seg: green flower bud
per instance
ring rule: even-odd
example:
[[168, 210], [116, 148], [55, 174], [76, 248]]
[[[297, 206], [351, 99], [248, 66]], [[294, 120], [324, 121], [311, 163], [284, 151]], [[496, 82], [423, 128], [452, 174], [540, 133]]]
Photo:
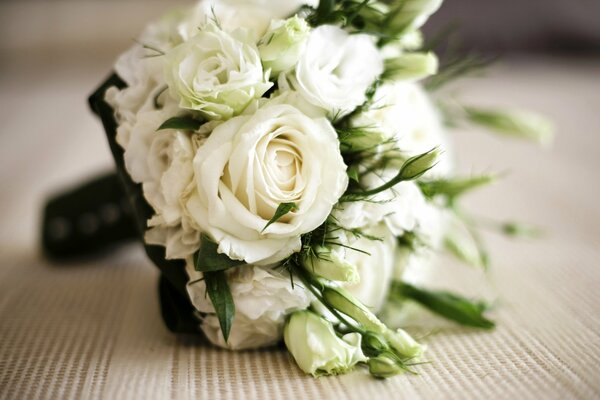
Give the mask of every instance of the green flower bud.
[[401, 329], [394, 331], [387, 329], [383, 334], [383, 336], [388, 342], [392, 349], [399, 355], [410, 359], [415, 358], [419, 358], [424, 352], [426, 347], [420, 344], [415, 340], [405, 331]]
[[438, 67], [438, 60], [434, 53], [429, 52], [427, 53], [406, 53], [394, 58], [389, 59], [385, 61], [385, 69], [381, 79], [388, 80], [418, 80], [437, 73]]
[[320, 277], [330, 280], [344, 282], [351, 284], [355, 284], [359, 282], [360, 278], [357, 267], [344, 259], [345, 252], [343, 248], [329, 248], [322, 246], [316, 246], [314, 249], [314, 255], [304, 257], [302, 265], [307, 270]]
[[286, 345], [299, 367], [305, 372], [314, 376], [342, 374], [349, 371], [359, 362], [363, 362], [367, 360], [361, 349], [361, 336], [357, 333], [346, 334], [340, 339], [336, 334], [330, 322], [310, 311], [299, 311], [292, 314], [284, 329], [284, 340]]
[[513, 222], [508, 222], [501, 225], [501, 229], [503, 233], [509, 236], [523, 238], [536, 238], [542, 235], [542, 231], [537, 227], [525, 224]]
[[430, 15], [437, 11], [442, 4], [442, 0], [404, 0], [391, 10], [385, 23], [385, 26], [390, 33], [398, 35], [410, 31], [418, 29], [426, 22]]
[[325, 287], [322, 293], [325, 302], [337, 310], [350, 317], [360, 324], [366, 329], [377, 333], [381, 333], [385, 332], [387, 328], [377, 317], [346, 290], [342, 288], [337, 288]]
[[369, 359], [368, 362], [369, 372], [375, 377], [379, 379], [383, 379], [391, 377], [399, 374], [403, 372], [403, 370], [397, 363], [394, 359], [387, 355], [383, 354], [382, 355]]
[[277, 75], [294, 67], [298, 60], [304, 44], [309, 34], [310, 29], [307, 23], [304, 19], [295, 16], [285, 20], [273, 20], [269, 29], [259, 43], [258, 48], [263, 65], [265, 69], [270, 68], [272, 75]]
[[440, 154], [440, 150], [437, 147], [425, 153], [409, 158], [402, 166], [399, 175], [402, 181], [407, 181], [417, 179], [429, 170], [434, 167]]
[[465, 107], [466, 114], [470, 121], [504, 135], [513, 136], [531, 140], [543, 144], [549, 144], [552, 139], [554, 130], [551, 122], [542, 116], [537, 114], [520, 110], [510, 110], [504, 111], [483, 109], [471, 107]]
[[363, 336], [364, 346], [370, 350], [377, 354], [389, 350], [389, 346], [386, 340], [382, 335], [372, 332], [368, 332]]
[[345, 136], [340, 140], [343, 145], [349, 146], [352, 150], [356, 151], [373, 148], [380, 144], [385, 143], [389, 138], [380, 130], [376, 128], [376, 123], [371, 124], [374, 126], [364, 127], [364, 128], [360, 126], [361, 123], [366, 122], [371, 123], [368, 116], [363, 113], [359, 113], [355, 118], [354, 116], [352, 123], [357, 126], [350, 129], [350, 134]]

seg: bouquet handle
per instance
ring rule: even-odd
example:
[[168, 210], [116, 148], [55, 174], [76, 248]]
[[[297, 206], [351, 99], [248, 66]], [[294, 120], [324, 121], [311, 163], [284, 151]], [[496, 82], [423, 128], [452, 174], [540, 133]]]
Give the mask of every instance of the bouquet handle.
[[50, 199], [45, 205], [43, 214], [41, 238], [43, 251], [51, 259], [60, 260], [96, 254], [115, 245], [136, 239], [138, 233], [129, 202], [123, 190], [117, 173], [108, 173], [92, 180], [78, 187], [62, 193]]

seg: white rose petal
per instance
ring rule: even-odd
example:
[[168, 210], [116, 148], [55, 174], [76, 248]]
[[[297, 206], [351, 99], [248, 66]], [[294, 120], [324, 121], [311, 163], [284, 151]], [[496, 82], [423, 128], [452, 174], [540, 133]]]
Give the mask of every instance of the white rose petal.
[[[250, 264], [266, 264], [279, 261], [300, 249], [300, 235], [313, 230], [323, 223], [346, 188], [348, 181], [336, 134], [329, 121], [324, 118], [311, 118], [291, 105], [266, 103], [251, 116], [238, 116], [223, 123], [217, 127], [196, 154], [194, 161], [196, 189], [187, 204], [187, 212], [190, 218], [219, 244], [218, 251], [233, 259], [242, 260]], [[281, 203], [295, 203], [296, 208], [265, 229], [267, 224]]]

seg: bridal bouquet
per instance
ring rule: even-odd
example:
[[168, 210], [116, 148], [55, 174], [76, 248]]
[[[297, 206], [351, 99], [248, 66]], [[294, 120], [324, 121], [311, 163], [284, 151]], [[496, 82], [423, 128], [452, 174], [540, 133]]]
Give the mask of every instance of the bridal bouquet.
[[[162, 269], [161, 300], [165, 319], [172, 330], [203, 333], [212, 344], [234, 350], [264, 347], [283, 342], [300, 368], [313, 376], [347, 373], [358, 365], [366, 366], [372, 375], [381, 379], [409, 370], [421, 360], [426, 348], [403, 330], [385, 323], [382, 312], [388, 316], [408, 299], [458, 323], [481, 328], [494, 327], [485, 315], [486, 305], [451, 293], [427, 290], [417, 278], [420, 269], [445, 248], [472, 264], [484, 266], [487, 260], [476, 233], [457, 206], [458, 196], [492, 181], [493, 175], [458, 177], [453, 172], [453, 154], [444, 122], [471, 121], [504, 133], [544, 140], [548, 134], [547, 123], [533, 115], [468, 107], [433, 97], [434, 91], [461, 68], [461, 59], [438, 69], [438, 60], [419, 30], [442, 0], [252, 0], [202, 0], [194, 8], [173, 12], [147, 27], [135, 44], [118, 59], [114, 74], [92, 98], [92, 106], [101, 116], [151, 258]], [[520, 225], [501, 225], [507, 233], [521, 233]]]

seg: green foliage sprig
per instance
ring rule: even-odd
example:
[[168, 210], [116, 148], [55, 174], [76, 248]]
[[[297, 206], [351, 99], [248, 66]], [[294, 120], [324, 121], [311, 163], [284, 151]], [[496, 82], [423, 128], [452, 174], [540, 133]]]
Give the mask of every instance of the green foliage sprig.
[[465, 326], [487, 329], [491, 329], [495, 327], [495, 323], [484, 316], [484, 313], [489, 309], [489, 305], [482, 301], [477, 300], [473, 301], [457, 294], [446, 291], [440, 291], [428, 290], [405, 283], [399, 282], [393, 282], [391, 287], [390, 294], [392, 300], [397, 300], [410, 299], [417, 302], [436, 314]]

